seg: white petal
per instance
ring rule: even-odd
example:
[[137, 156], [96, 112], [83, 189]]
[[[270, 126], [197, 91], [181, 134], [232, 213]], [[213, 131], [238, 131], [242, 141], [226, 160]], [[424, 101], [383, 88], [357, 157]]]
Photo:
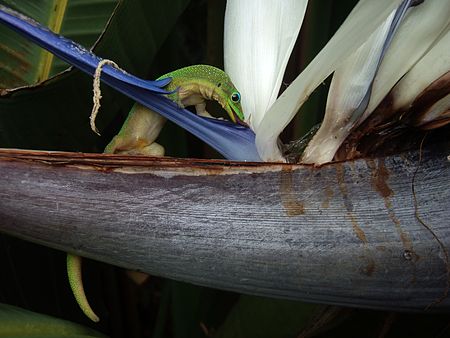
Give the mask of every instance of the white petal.
[[284, 92], [278, 100], [274, 103], [261, 122], [256, 132], [256, 144], [260, 155], [263, 160], [283, 160], [277, 144], [277, 137], [294, 116], [315, 88], [325, 80], [339, 65], [343, 61], [366, 41], [370, 36], [386, 19], [399, 4], [402, 0], [361, 0], [357, 5], [344, 23], [324, 48], [300, 75]]
[[[440, 38], [427, 53], [401, 80], [394, 88], [391, 95], [393, 99], [393, 109], [399, 111], [405, 111], [412, 106], [412, 110], [416, 112], [416, 116], [408, 116], [414, 125], [419, 126], [425, 129], [433, 128], [450, 123], [450, 46], [450, 24]], [[423, 95], [429, 99], [430, 95], [436, 96], [443, 95], [443, 97], [430, 105], [418, 110], [417, 105], [421, 106], [421, 100], [423, 103]]]
[[450, 123], [450, 93], [444, 97], [436, 102], [427, 109], [426, 111], [422, 112], [420, 120], [416, 121], [417, 125], [415, 125], [421, 127], [424, 129], [432, 129], [438, 126], [440, 127]]
[[398, 110], [402, 108], [408, 109], [418, 95], [424, 91], [430, 84], [450, 71], [450, 26], [448, 26], [446, 31], [421, 60], [404, 76], [394, 88], [392, 92], [392, 96], [394, 100], [393, 105], [394, 110]]
[[224, 42], [224, 55], [225, 69], [238, 89], [241, 93], [241, 102], [246, 119], [250, 124], [255, 132], [265, 113], [275, 100], [278, 94], [285, 69], [291, 52], [299, 32], [307, 5], [307, 0], [228, 0], [225, 15]]
[[424, 55], [445, 30], [450, 23], [450, 0], [428, 0], [417, 6], [411, 8], [395, 35], [391, 45], [386, 54], [374, 82], [370, 102], [364, 115], [363, 119], [370, 115], [388, 93], [395, 85]]
[[321, 126], [316, 134], [306, 148], [302, 157], [302, 162], [320, 164], [328, 162], [332, 160], [335, 153], [348, 135], [355, 123], [354, 112], [360, 105], [370, 87], [378, 67], [384, 43], [396, 11], [394, 10], [388, 17], [372, 34], [368, 40], [364, 43], [337, 68], [335, 72], [329, 89], [325, 116]]
[[[323, 125], [308, 146], [302, 158], [302, 162], [321, 164], [331, 161], [335, 153], [354, 127], [360, 124], [370, 115], [392, 88], [404, 75], [423, 55], [437, 39], [449, 22], [450, 8], [450, 1], [446, 0], [427, 1], [416, 7], [409, 9], [407, 14], [400, 26], [383, 60], [378, 73], [374, 81], [369, 103], [363, 114], [356, 121], [352, 115], [352, 109], [356, 109], [359, 102], [355, 94], [361, 96], [367, 87], [363, 87], [361, 91], [355, 90], [351, 85], [359, 75], [366, 76], [366, 84], [370, 83], [371, 75], [370, 70], [372, 62], [369, 57], [366, 64], [360, 63], [358, 58], [361, 49], [371, 49], [367, 42], [342, 65], [335, 72], [339, 82], [334, 84], [330, 89], [327, 105], [327, 110]], [[430, 84], [435, 78], [429, 80]], [[356, 104], [353, 108], [351, 103]], [[357, 99], [352, 102], [347, 101]]]

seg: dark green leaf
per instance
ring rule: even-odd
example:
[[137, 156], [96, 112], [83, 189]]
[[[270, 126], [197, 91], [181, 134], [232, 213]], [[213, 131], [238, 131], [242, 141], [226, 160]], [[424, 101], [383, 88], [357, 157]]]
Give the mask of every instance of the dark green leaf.
[[[36, 87], [17, 90], [9, 93], [0, 98], [0, 147], [71, 150], [82, 151], [101, 151], [117, 130], [105, 130], [105, 126], [110, 124], [115, 116], [121, 114], [121, 118], [127, 114], [132, 102], [128, 99], [107, 87], [102, 87], [102, 105], [98, 121], [99, 130], [106, 136], [101, 139], [91, 131], [89, 125], [89, 117], [92, 106], [92, 79], [76, 70], [70, 70]], [[146, 77], [150, 71], [150, 66], [154, 57], [175, 23], [189, 1], [179, 0], [168, 2], [159, 2], [140, 0], [121, 1], [109, 22], [106, 30], [94, 49], [97, 55], [113, 60], [126, 70], [140, 77]]]
[[228, 316], [226, 320], [215, 336], [215, 338], [245, 338], [249, 337], [268, 338], [283, 338], [296, 337], [300, 331], [308, 325], [315, 312], [321, 307], [318, 305], [293, 301], [273, 299], [243, 295]]
[[49, 338], [65, 337], [70, 338], [83, 337], [87, 338], [92, 337], [105, 337], [104, 335], [83, 326], [74, 323], [49, 316], [29, 311], [9, 305], [0, 303], [0, 337], [17, 338], [21, 337], [28, 338], [44, 337]]
[[[28, 0], [24, 1], [0, 0], [0, 3], [16, 10], [38, 21], [52, 30], [86, 46], [91, 46], [103, 31], [104, 27], [118, 2], [117, 0], [98, 0], [94, 1], [78, 0], [64, 0], [60, 1], [48, 0]], [[2, 25], [0, 29], [0, 41], [2, 41], [0, 52], [0, 88], [12, 88], [22, 86], [31, 85], [47, 79], [51, 76], [68, 68], [68, 65], [24, 38]]]

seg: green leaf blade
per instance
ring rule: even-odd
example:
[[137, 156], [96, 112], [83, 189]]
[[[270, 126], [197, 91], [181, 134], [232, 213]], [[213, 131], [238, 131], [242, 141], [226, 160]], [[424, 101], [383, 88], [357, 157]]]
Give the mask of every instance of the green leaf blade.
[[[93, 46], [102, 33], [119, 0], [99, 0], [95, 1], [77, 0], [66, 0], [62, 1], [48, 0], [30, 0], [17, 2], [12, 0], [0, 0], [0, 4], [7, 6], [32, 18], [56, 32], [64, 35], [88, 48]], [[49, 78], [67, 69], [69, 65], [33, 44], [6, 27], [0, 27], [0, 39], [1, 43], [0, 52], [0, 88], [7, 89], [33, 85]]]
[[0, 337], [4, 337], [17, 338], [21, 337], [26, 338], [34, 338], [41, 337], [52, 338], [63, 337], [68, 338], [83, 337], [88, 338], [101, 337], [105, 337], [104, 335], [87, 327], [64, 320], [33, 312], [9, 305], [0, 303]]
[[[0, 147], [57, 150], [70, 150], [90, 152], [102, 152], [114, 131], [104, 129], [119, 115], [124, 117], [131, 107], [131, 101], [107, 86], [102, 86], [101, 115], [98, 120], [98, 125], [105, 138], [101, 139], [90, 130], [89, 117], [92, 107], [92, 78], [74, 69], [32, 88], [25, 88], [6, 91], [4, 96], [0, 97]], [[122, 2], [115, 8], [106, 28], [95, 47], [95, 53], [101, 57], [114, 60], [120, 67], [137, 76], [148, 78], [153, 60], [181, 14], [188, 4], [189, 0], [175, 0], [168, 3], [143, 0], [128, 0]], [[6, 45], [4, 35], [0, 34], [0, 45]], [[0, 68], [3, 63], [10, 65], [10, 61], [4, 62], [0, 58]], [[8, 35], [16, 34], [7, 27]], [[154, 78], [162, 73], [153, 71]]]
[[[118, 2], [117, 0], [99, 0], [95, 1], [77, 0], [70, 0], [67, 5], [64, 20], [59, 33], [64, 36], [88, 48], [93, 46], [95, 42], [99, 39], [104, 30], [106, 25]], [[52, 67], [50, 72], [50, 76], [56, 75], [69, 67], [69, 65], [58, 58], [53, 58]]]
[[[4, 27], [0, 27], [0, 41], [3, 41], [0, 45], [0, 89], [20, 87], [35, 83], [39, 80], [39, 76], [41, 60], [47, 52], [42, 51], [39, 47], [28, 41], [16, 33]], [[37, 22], [47, 23], [51, 10], [51, 1], [47, 0], [37, 2], [35, 1], [24, 1], [0, 0], [0, 4], [6, 5], [27, 15], [34, 18]]]

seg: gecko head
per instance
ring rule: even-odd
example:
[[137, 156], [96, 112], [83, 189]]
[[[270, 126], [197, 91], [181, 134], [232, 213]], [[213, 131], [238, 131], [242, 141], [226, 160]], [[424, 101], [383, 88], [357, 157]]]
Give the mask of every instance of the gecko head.
[[225, 110], [228, 114], [233, 122], [243, 125], [248, 126], [244, 121], [245, 118], [242, 110], [241, 101], [241, 95], [237, 89], [232, 85], [222, 83], [218, 83], [217, 86], [218, 98], [217, 100], [220, 104]]

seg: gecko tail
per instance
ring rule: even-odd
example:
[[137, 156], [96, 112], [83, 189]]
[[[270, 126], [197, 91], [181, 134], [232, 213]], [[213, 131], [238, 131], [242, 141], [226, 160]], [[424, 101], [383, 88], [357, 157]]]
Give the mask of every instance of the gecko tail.
[[70, 286], [77, 303], [85, 315], [94, 322], [98, 322], [99, 318], [92, 309], [86, 297], [84, 290], [82, 279], [82, 267], [81, 269], [82, 257], [74, 255], [67, 253], [67, 272]]

